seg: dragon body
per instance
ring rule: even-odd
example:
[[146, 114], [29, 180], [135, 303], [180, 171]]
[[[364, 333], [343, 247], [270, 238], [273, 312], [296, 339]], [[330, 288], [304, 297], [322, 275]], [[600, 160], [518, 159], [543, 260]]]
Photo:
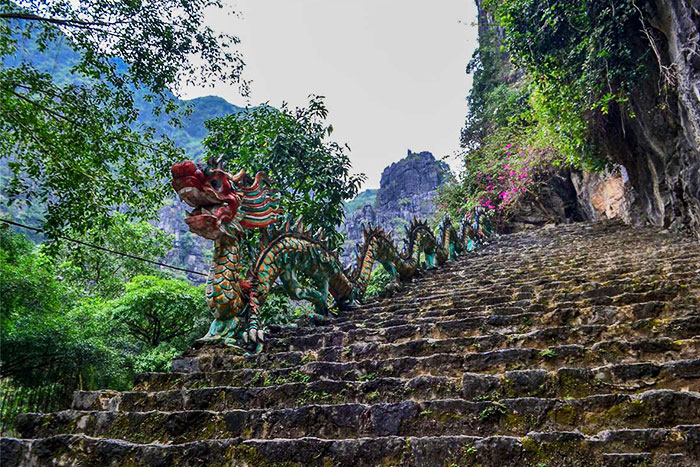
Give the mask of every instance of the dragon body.
[[[172, 166], [173, 186], [181, 199], [194, 208], [185, 220], [193, 233], [215, 241], [214, 253], [206, 287], [207, 303], [215, 319], [203, 341], [217, 341], [251, 352], [262, 350], [265, 337], [260, 324], [260, 308], [274, 286], [279, 283], [292, 299], [310, 301], [319, 315], [327, 315], [331, 296], [340, 310], [355, 307], [364, 297], [373, 267], [379, 262], [392, 278], [388, 292], [401, 288], [401, 282], [414, 277], [419, 269], [437, 267], [461, 254], [481, 238], [479, 226], [464, 223], [459, 234], [447, 218], [440, 225], [436, 236], [425, 221], [413, 220], [408, 228], [403, 248], [399, 251], [390, 234], [377, 227], [364, 227], [362, 244], [358, 248], [356, 262], [353, 267], [344, 270], [336, 252], [330, 250], [320, 230], [314, 234], [305, 228], [300, 219], [293, 223], [279, 208], [263, 174], [259, 173], [252, 179], [242, 171], [233, 176], [214, 162], [200, 168], [189, 161]], [[247, 249], [247, 233], [258, 230], [260, 241], [258, 250], [251, 259]]]

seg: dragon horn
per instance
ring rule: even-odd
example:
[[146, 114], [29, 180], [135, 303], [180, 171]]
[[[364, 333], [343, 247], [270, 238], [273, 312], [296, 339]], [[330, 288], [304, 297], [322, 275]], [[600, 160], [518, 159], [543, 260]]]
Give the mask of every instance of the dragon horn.
[[223, 155], [222, 155], [217, 158], [216, 156], [212, 155], [211, 155], [207, 161], [207, 165], [208, 165], [213, 168], [219, 169], [223, 169]]
[[234, 175], [229, 175], [228, 177], [232, 182], [236, 184], [240, 182], [242, 180], [246, 173], [245, 169], [241, 169], [239, 172]]
[[293, 231], [302, 232], [303, 232], [304, 228], [303, 221], [302, 223], [303, 217], [304, 216], [300, 215], [299, 215], [294, 222], [292, 229]]

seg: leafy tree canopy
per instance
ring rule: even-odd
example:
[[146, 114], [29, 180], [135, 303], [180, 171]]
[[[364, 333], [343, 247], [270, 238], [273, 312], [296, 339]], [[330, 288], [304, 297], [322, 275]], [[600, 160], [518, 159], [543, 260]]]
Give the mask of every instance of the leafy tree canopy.
[[[62, 247], [59, 258], [64, 260], [60, 266], [60, 275], [73, 286], [88, 295], [107, 299], [116, 298], [124, 289], [125, 283], [138, 275], [155, 273], [153, 265], [130, 257], [122, 256], [67, 241]], [[146, 221], [128, 222], [123, 214], [115, 214], [115, 221], [105, 229], [92, 227], [79, 237], [79, 240], [114, 250], [124, 252], [154, 261], [163, 258], [172, 246], [173, 236], [164, 232]]]
[[185, 340], [207, 316], [206, 311], [205, 295], [202, 287], [193, 287], [182, 281], [151, 276], [137, 276], [127, 283], [125, 293], [111, 303], [112, 317], [118, 323], [134, 338], [153, 348], [163, 343], [172, 343]]
[[311, 96], [309, 106], [290, 110], [285, 103], [279, 110], [267, 105], [254, 108], [236, 115], [227, 116], [206, 122], [209, 133], [204, 142], [207, 154], [216, 158], [222, 157], [230, 170], [247, 169], [251, 174], [261, 170], [271, 177], [275, 186], [280, 192], [282, 206], [286, 212], [295, 218], [301, 214], [305, 223], [316, 229], [321, 228], [333, 247], [342, 245], [343, 238], [336, 230], [344, 218], [343, 201], [352, 199], [357, 193], [366, 176], [350, 174], [351, 162], [346, 152], [349, 148], [327, 140], [332, 133], [333, 126], [325, 123], [328, 113], [322, 97]]
[[[203, 290], [184, 281], [151, 276], [135, 276], [126, 285], [126, 293], [121, 297], [109, 300], [103, 299], [103, 288], [109, 281], [88, 289], [94, 296], [86, 296], [82, 285], [67, 273], [67, 266], [58, 258], [45, 255], [43, 246], [37, 246], [25, 236], [0, 227], [0, 332], [2, 336], [2, 351], [0, 355], [0, 378], [11, 377], [15, 383], [30, 387], [40, 386], [60, 380], [74, 388], [129, 388], [135, 371], [164, 371], [174, 356], [187, 348], [194, 339], [204, 334], [208, 321]], [[112, 267], [124, 269], [116, 272], [109, 266], [101, 265], [105, 274], [130, 277], [139, 269], [131, 270], [128, 262], [118, 263]], [[126, 238], [145, 227], [136, 225], [125, 228]], [[97, 263], [108, 258], [89, 256], [89, 260]]]
[[60, 364], [70, 369], [90, 360], [99, 360], [100, 350], [87, 339], [83, 339], [86, 322], [76, 322], [70, 312], [76, 302], [77, 294], [69, 287], [58, 280], [53, 261], [41, 253], [30, 240], [3, 227], [0, 231], [0, 330], [2, 334], [2, 353], [0, 357], [0, 377], [11, 376], [25, 380], [31, 380], [33, 373], [48, 366]]
[[[150, 103], [155, 114], [171, 114], [177, 109], [170, 91], [176, 91], [182, 82], [204, 84], [216, 79], [239, 82], [243, 62], [234, 48], [238, 41], [235, 37], [216, 34], [202, 22], [206, 7], [221, 7], [220, 2], [205, 0], [162, 0], [114, 2], [109, 0], [50, 1], [20, 0], [16, 2], [0, 2], [0, 149], [13, 174], [6, 188], [11, 202], [46, 205], [44, 228], [52, 239], [65, 230], [84, 232], [91, 228], [102, 228], [113, 222], [112, 215], [117, 208], [131, 218], [147, 218], [170, 190], [164, 178], [171, 163], [181, 158], [181, 153], [170, 140], [153, 129], [138, 123], [141, 102]], [[52, 69], [35, 64], [27, 50], [59, 54], [62, 47], [73, 49], [78, 57], [71, 67], [69, 80], [53, 75]]]

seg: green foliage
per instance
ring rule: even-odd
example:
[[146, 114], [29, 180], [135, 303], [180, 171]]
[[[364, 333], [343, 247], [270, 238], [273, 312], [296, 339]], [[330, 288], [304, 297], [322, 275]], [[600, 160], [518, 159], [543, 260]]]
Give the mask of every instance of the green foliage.
[[[116, 206], [130, 218], [149, 218], [170, 190], [166, 181], [169, 165], [183, 156], [171, 140], [139, 121], [140, 110], [149, 107], [149, 112], [176, 120], [177, 105], [171, 94], [182, 82], [206, 83], [215, 78], [238, 82], [243, 62], [230, 45], [238, 43], [235, 37], [217, 35], [203, 24], [203, 8], [216, 3], [205, 0], [161, 0], [150, 2], [114, 2], [106, 0], [82, 0], [78, 2], [44, 2], [37, 0], [22, 0], [17, 2], [3, 2], [0, 7], [0, 151], [9, 162], [10, 180], [4, 188], [11, 203], [47, 206], [43, 225], [52, 239], [66, 229], [81, 233], [91, 228], [104, 228], [115, 221], [112, 217]], [[63, 49], [72, 52], [72, 61], [57, 71], [55, 66]], [[52, 63], [37, 62], [36, 57], [43, 54], [53, 57]]]
[[[202, 288], [191, 286], [183, 281], [150, 276], [135, 276], [126, 286], [126, 293], [119, 298], [108, 301], [98, 296], [88, 298], [80, 287], [63, 278], [66, 268], [57, 266], [58, 260], [43, 253], [43, 247], [35, 245], [24, 236], [5, 229], [0, 229], [0, 330], [2, 334], [2, 351], [0, 355], [0, 378], [11, 377], [14, 385], [39, 388], [53, 383], [88, 389], [106, 388], [129, 389], [135, 371], [159, 371], [167, 368], [172, 357], [186, 349], [194, 339], [204, 334], [209, 322]], [[65, 375], [71, 375], [71, 382], [65, 380]]]
[[173, 344], [165, 342], [161, 342], [157, 347], [147, 350], [136, 357], [134, 368], [136, 372], [165, 372], [169, 370], [173, 359], [181, 354], [182, 350], [177, 348]]
[[302, 216], [306, 225], [313, 227], [314, 231], [321, 227], [332, 248], [342, 245], [343, 238], [336, 230], [344, 218], [343, 202], [353, 198], [358, 192], [365, 175], [350, 175], [351, 163], [346, 153], [347, 147], [326, 140], [332, 133], [333, 127], [324, 123], [328, 113], [322, 98], [317, 96], [312, 96], [308, 107], [291, 110], [285, 104], [279, 110], [269, 106], [260, 106], [238, 114], [223, 117], [206, 122], [209, 133], [204, 142], [208, 155], [223, 158], [230, 170], [246, 169], [251, 175], [261, 170], [269, 175], [280, 192], [281, 206], [294, 218]]
[[113, 320], [125, 329], [132, 338], [156, 349], [163, 343], [181, 343], [198, 330], [204, 335], [206, 324], [206, 305], [203, 287], [193, 287], [183, 281], [172, 279], [165, 279], [153, 276], [136, 276], [126, 284], [124, 294], [110, 303]]
[[469, 108], [464, 127], [461, 134], [461, 146], [468, 149], [474, 149], [496, 128], [503, 125], [508, 118], [518, 113], [513, 111], [513, 105], [502, 105], [516, 100], [517, 93], [513, 92], [512, 84], [516, 81], [517, 76], [509, 65], [507, 55], [501, 50], [498, 32], [496, 28], [481, 28], [479, 38], [479, 45], [467, 67], [467, 73], [474, 75], [472, 89], [467, 99]]
[[[307, 316], [313, 312], [313, 306], [309, 302], [303, 301], [299, 302], [291, 300], [286, 292], [280, 287], [275, 287], [268, 296], [260, 311], [260, 320], [265, 328], [271, 325], [282, 326], [292, 326], [305, 316]], [[306, 278], [299, 276], [298, 280], [305, 284]]]
[[88, 308], [79, 306], [76, 291], [60, 281], [53, 261], [45, 255], [27, 239], [6, 229], [0, 229], [0, 330], [2, 334], [2, 353], [0, 357], [0, 375], [13, 377], [17, 382], [26, 385], [44, 384], [42, 375], [47, 368], [60, 368], [62, 373], [78, 375], [83, 381], [119, 385], [123, 366], [123, 358], [120, 352], [103, 339], [106, 334], [106, 328], [99, 314]]
[[374, 267], [370, 275], [370, 276], [365, 294], [365, 298], [371, 298], [379, 295], [384, 292], [391, 281], [391, 277], [383, 267]]
[[640, 7], [632, 0], [625, 0], [614, 3], [586, 0], [543, 2], [532, 0], [507, 0], [487, 3], [486, 8], [492, 8], [505, 31], [504, 40], [505, 46], [517, 67], [527, 73], [538, 94], [531, 103], [546, 132], [557, 135], [556, 141], [560, 143], [557, 147], [569, 162], [579, 165], [600, 166], [601, 152], [595, 143], [596, 129], [603, 125], [613, 105], [625, 112], [628, 97], [644, 74], [646, 61], [652, 49], [639, 41], [640, 31], [644, 26], [643, 9], [647, 2], [639, 0]]
[[[458, 216], [477, 205], [501, 207], [490, 196], [482, 182], [486, 176], [493, 182], [508, 174], [503, 171], [504, 148], [513, 148], [509, 165], [521, 170], [528, 166], [533, 182], [510, 199], [514, 207], [525, 191], [537, 191], [539, 175], [548, 173], [550, 167], [564, 164], [590, 170], [600, 170], [606, 165], [605, 152], [599, 143], [599, 133], [613, 113], [619, 119], [622, 112], [634, 117], [627, 105], [627, 97], [643, 76], [650, 49], [648, 42], [640, 42], [645, 0], [626, 0], [616, 3], [585, 0], [543, 2], [534, 0], [492, 0], [481, 3], [484, 21], [480, 26], [479, 47], [466, 70], [475, 76], [469, 99], [469, 107], [461, 142], [464, 149], [464, 170], [457, 181], [443, 190], [441, 197], [449, 214]], [[495, 183], [491, 190], [503, 193], [510, 190]]]
[[[124, 284], [136, 276], [154, 272], [154, 266], [146, 262], [73, 243], [67, 243], [62, 246], [59, 257], [65, 261], [61, 265], [61, 276], [76, 288], [84, 291], [89, 295], [95, 295], [108, 299], [117, 297], [124, 289]], [[79, 240], [110, 249], [135, 254], [145, 259], [156, 260], [163, 258], [172, 245], [172, 236], [164, 232], [145, 221], [133, 223], [126, 220], [125, 216], [116, 213], [115, 218], [116, 222], [105, 229], [90, 228], [86, 233], [78, 237]]]

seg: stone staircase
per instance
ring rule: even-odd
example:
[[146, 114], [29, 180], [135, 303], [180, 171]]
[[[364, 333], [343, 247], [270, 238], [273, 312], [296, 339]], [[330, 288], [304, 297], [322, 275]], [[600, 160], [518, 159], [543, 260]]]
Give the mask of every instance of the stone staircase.
[[319, 465], [536, 466], [633, 465], [700, 466], [700, 243], [680, 236], [614, 223], [568, 225], [504, 237], [484, 249], [416, 279], [397, 297], [372, 301], [320, 328], [274, 329], [264, 354], [242, 357], [212, 346], [193, 350], [173, 363], [173, 372], [140, 374], [133, 392], [100, 391], [75, 393], [73, 409], [51, 414], [24, 414], [17, 420], [22, 439], [2, 439], [2, 465]]

